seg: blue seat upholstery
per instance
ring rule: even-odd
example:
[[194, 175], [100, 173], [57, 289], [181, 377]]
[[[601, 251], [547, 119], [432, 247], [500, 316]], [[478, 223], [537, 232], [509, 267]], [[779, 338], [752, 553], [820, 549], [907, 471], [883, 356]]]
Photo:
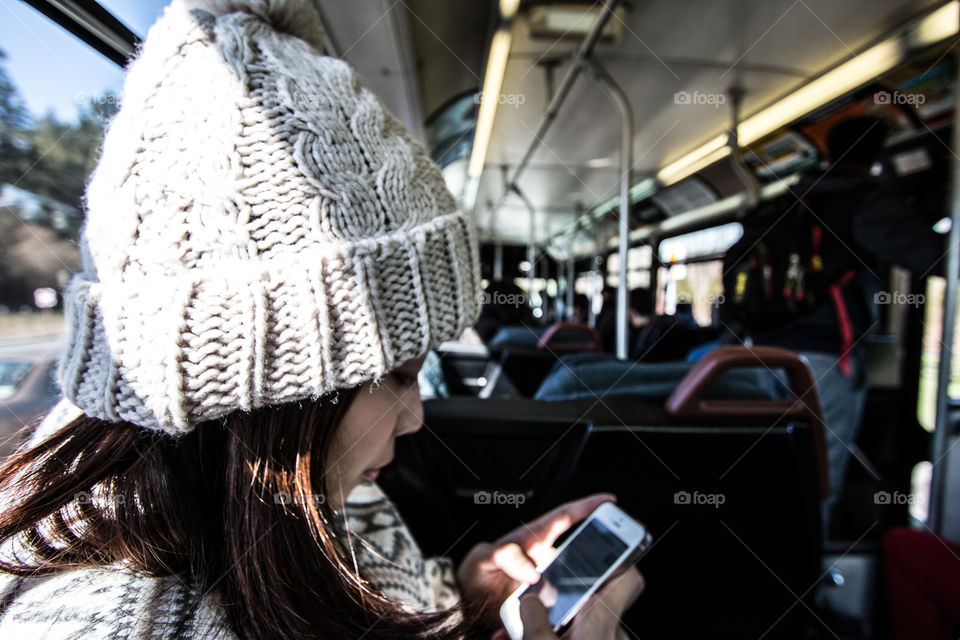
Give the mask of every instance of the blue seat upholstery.
[[[653, 401], [664, 401], [696, 363], [688, 362], [672, 362], [650, 363], [617, 360], [612, 355], [589, 353], [565, 356], [556, 363], [535, 394], [535, 399], [550, 401], [567, 401], [610, 396], [624, 396]], [[787, 397], [788, 391], [780, 378], [768, 369], [759, 367], [755, 369], [736, 369], [724, 373], [711, 388], [705, 398], [777, 399]]]
[[520, 325], [516, 326], [507, 326], [500, 328], [490, 341], [489, 347], [499, 349], [536, 349], [545, 329], [540, 327], [528, 327]]

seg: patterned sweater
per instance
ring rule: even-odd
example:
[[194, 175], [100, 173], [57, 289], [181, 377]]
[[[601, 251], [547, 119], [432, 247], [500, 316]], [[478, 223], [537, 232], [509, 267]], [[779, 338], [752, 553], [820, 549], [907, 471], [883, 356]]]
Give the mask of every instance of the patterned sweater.
[[[0, 638], [39, 640], [95, 640], [113, 638], [136, 640], [170, 640], [174, 638], [231, 639], [235, 637], [225, 626], [223, 614], [215, 590], [198, 598], [178, 576], [147, 577], [115, 565], [104, 567], [73, 570], [37, 578], [21, 578], [0, 572]], [[425, 559], [395, 507], [375, 483], [358, 486], [349, 496], [344, 511], [354, 542], [360, 573], [385, 595], [411, 610], [422, 611], [443, 609], [455, 604], [459, 598], [452, 562], [445, 558]], [[54, 417], [68, 418], [71, 408], [57, 407], [47, 418], [35, 437], [41, 436]]]

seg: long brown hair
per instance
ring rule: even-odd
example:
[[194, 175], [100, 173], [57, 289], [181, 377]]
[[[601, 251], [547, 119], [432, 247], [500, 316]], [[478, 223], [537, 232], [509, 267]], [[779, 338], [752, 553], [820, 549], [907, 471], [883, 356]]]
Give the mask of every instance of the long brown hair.
[[481, 613], [466, 606], [433, 614], [411, 614], [381, 595], [352, 568], [348, 546], [329, 501], [313, 499], [323, 493], [324, 459], [336, 428], [357, 392], [349, 389], [334, 397], [233, 414], [201, 425], [179, 439], [127, 423], [109, 423], [83, 415], [38, 444], [14, 454], [0, 468], [0, 544], [13, 542], [30, 553], [0, 560], [0, 569], [26, 576], [119, 562], [150, 575], [177, 575], [190, 581], [198, 596], [216, 588], [224, 608], [227, 626], [240, 638], [461, 638], [490, 637], [479, 621]]

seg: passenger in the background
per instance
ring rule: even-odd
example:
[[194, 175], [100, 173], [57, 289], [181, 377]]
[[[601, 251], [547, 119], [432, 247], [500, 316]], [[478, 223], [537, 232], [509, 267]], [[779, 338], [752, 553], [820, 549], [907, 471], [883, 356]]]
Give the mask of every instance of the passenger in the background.
[[703, 330], [693, 318], [691, 305], [687, 303], [677, 303], [676, 314], [650, 315], [631, 343], [631, 359], [648, 362], [684, 361], [691, 350], [702, 344], [707, 338]]
[[[646, 288], [637, 288], [630, 291], [628, 303], [629, 322], [628, 320], [628, 359], [649, 362], [682, 361], [690, 350], [702, 343], [706, 339], [701, 329], [690, 317], [677, 315], [655, 315], [654, 300], [651, 290]], [[616, 313], [611, 313], [605, 317], [603, 324], [598, 324], [598, 331], [603, 349], [606, 353], [616, 354]], [[611, 304], [616, 305], [615, 296]]]
[[[654, 305], [652, 293], [649, 289], [637, 288], [629, 291], [628, 306], [628, 329], [629, 333], [628, 346], [631, 355], [636, 351], [635, 345], [642, 329], [654, 315]], [[617, 302], [616, 289], [611, 289], [612, 293], [609, 297], [605, 296], [602, 312], [597, 321], [597, 330], [604, 352], [616, 354], [616, 335], [617, 317], [616, 310]]]
[[693, 305], [689, 302], [678, 302], [676, 305], [676, 309], [675, 313], [676, 317], [695, 326], [697, 324], [693, 314]]
[[537, 325], [532, 312], [526, 293], [514, 283], [507, 281], [495, 281], [490, 283], [481, 295], [482, 305], [479, 318], [475, 324], [474, 329], [484, 344], [488, 344], [490, 340], [503, 326], [512, 326], [523, 325], [532, 327]]
[[[608, 286], [604, 286], [601, 292], [601, 307], [595, 318], [595, 329], [601, 336], [601, 341], [603, 340], [601, 330], [608, 322], [614, 322], [615, 327], [616, 310], [617, 302], [616, 289]], [[613, 352], [609, 350], [604, 345], [604, 351], [609, 352]]]
[[861, 419], [867, 387], [863, 358], [863, 339], [877, 324], [877, 305], [888, 298], [881, 291], [881, 264], [896, 263], [921, 278], [935, 270], [942, 255], [943, 240], [922, 221], [890, 178], [871, 175], [871, 169], [880, 159], [887, 130], [882, 120], [860, 116], [842, 121], [828, 133], [829, 168], [804, 174], [781, 209], [745, 229], [744, 237], [728, 252], [724, 265], [725, 315], [738, 321], [740, 330], [756, 344], [781, 346], [804, 354], [812, 367], [823, 406], [830, 461], [831, 497], [824, 512], [827, 517], [841, 490], [851, 450]]
[[571, 320], [572, 322], [580, 324], [586, 324], [589, 319], [589, 312], [590, 302], [588, 297], [583, 294], [575, 294], [573, 302], [573, 312]]

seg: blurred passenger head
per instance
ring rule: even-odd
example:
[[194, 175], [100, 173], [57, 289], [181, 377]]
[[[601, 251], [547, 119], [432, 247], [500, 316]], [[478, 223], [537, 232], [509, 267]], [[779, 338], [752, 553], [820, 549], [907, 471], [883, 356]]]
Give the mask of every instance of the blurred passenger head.
[[648, 323], [654, 312], [654, 302], [652, 292], [649, 288], [635, 288], [629, 292], [629, 313], [631, 324], [636, 327]]
[[873, 117], [856, 117], [843, 120], [834, 126], [829, 132], [827, 138], [828, 153], [831, 164], [859, 169], [867, 171], [880, 159], [883, 147], [887, 134], [887, 127], [883, 120]]
[[585, 294], [575, 294], [573, 300], [573, 308], [572, 321], [576, 323], [585, 323], [588, 321], [589, 315], [590, 300]]
[[534, 318], [525, 292], [515, 283], [508, 281], [492, 281], [480, 296], [482, 304], [479, 319], [473, 327], [485, 344], [495, 335], [501, 327], [515, 325], [534, 325]]

